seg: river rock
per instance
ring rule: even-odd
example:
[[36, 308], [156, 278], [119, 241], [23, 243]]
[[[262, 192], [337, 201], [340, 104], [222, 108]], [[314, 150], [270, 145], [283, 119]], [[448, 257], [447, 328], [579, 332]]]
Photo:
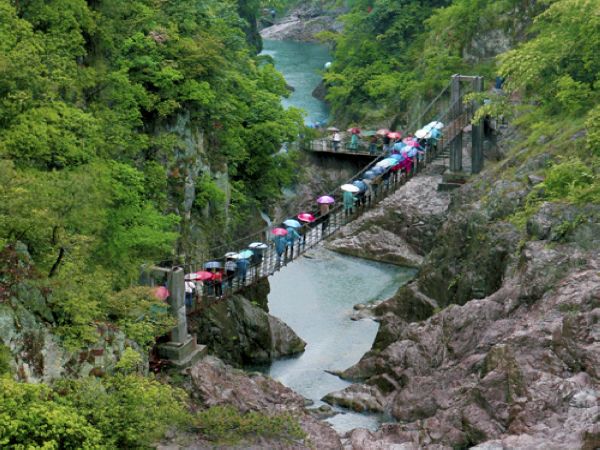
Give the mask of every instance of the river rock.
[[342, 390], [330, 393], [325, 396], [322, 400], [332, 405], [340, 406], [358, 412], [383, 412], [382, 396], [377, 387], [358, 384], [354, 384]]
[[316, 6], [302, 4], [293, 10], [284, 18], [271, 26], [263, 29], [260, 33], [263, 39], [300, 41], [311, 42], [319, 42], [316, 36], [319, 32], [328, 31], [338, 33], [343, 30], [343, 23], [337, 20], [337, 17], [344, 12], [344, 8], [326, 11], [321, 9]]
[[235, 295], [230, 298], [209, 307], [200, 315], [191, 318], [189, 327], [191, 332], [197, 334], [198, 341], [207, 346], [210, 352], [235, 365], [268, 363], [279, 357], [292, 355], [303, 351], [306, 344], [290, 327], [279, 319], [270, 315], [259, 306], [263, 303], [259, 299], [252, 302], [241, 295]]
[[327, 248], [338, 252], [360, 257], [407, 266], [418, 267], [423, 261], [423, 255], [433, 246], [435, 234], [443, 222], [450, 202], [450, 197], [448, 193], [437, 191], [437, 186], [442, 178], [438, 176], [428, 176], [424, 175], [413, 178], [391, 195], [341, 230], [340, 236], [326, 243]]
[[[209, 407], [217, 405], [230, 405], [242, 412], [257, 411], [267, 414], [277, 414], [288, 413], [297, 418], [302, 428], [308, 436], [305, 443], [278, 442], [273, 440], [263, 440], [258, 443], [254, 442], [245, 443], [241, 448], [282, 448], [298, 449], [311, 448], [311, 443], [318, 443], [318, 448], [329, 449], [341, 449], [341, 443], [337, 433], [327, 424], [316, 419], [305, 409], [304, 398], [275, 380], [257, 373], [250, 375], [242, 371], [234, 369], [214, 357], [206, 357], [189, 371], [193, 391], [198, 402], [204, 407]], [[192, 445], [184, 448], [215, 448], [209, 445], [205, 447]]]

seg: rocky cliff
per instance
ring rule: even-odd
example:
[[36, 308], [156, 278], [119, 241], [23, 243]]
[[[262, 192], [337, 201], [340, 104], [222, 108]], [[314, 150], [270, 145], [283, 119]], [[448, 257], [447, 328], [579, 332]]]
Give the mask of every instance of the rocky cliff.
[[[433, 199], [421, 198], [416, 211], [434, 211], [414, 217], [413, 205], [403, 202], [409, 190], [427, 182], [414, 179], [387, 201], [387, 210], [374, 211], [347, 229], [330, 247], [391, 261], [390, 253], [415, 264], [422, 258], [418, 277], [389, 300], [374, 309], [381, 326], [373, 347], [356, 365], [343, 372], [342, 376], [359, 382], [345, 390], [329, 394], [325, 400], [357, 410], [369, 410], [389, 413], [400, 422], [383, 426], [376, 434], [358, 428], [345, 437], [346, 448], [374, 449], [403, 444], [403, 448], [452, 448], [474, 446], [479, 449], [512, 448], [597, 448], [600, 444], [600, 327], [600, 207], [590, 204], [577, 206], [545, 201], [534, 212], [522, 213], [527, 197], [543, 179], [539, 174], [554, 154], [537, 149], [512, 152], [511, 156], [473, 180], [450, 197], [430, 191]], [[420, 231], [406, 232], [416, 219], [422, 222]], [[411, 249], [413, 258], [407, 258], [404, 249]], [[425, 190], [414, 188], [415, 198]], [[375, 243], [364, 249], [363, 241]]]

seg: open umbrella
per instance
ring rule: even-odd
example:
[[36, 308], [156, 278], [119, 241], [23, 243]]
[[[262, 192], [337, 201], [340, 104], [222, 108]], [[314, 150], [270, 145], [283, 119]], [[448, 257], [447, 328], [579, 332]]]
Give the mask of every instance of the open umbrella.
[[313, 215], [309, 213], [301, 213], [297, 216], [300, 221], [309, 223], [314, 221], [315, 219], [314, 215]]
[[197, 272], [191, 273], [185, 276], [185, 280], [194, 281], [203, 281], [210, 280], [213, 276], [213, 274], [207, 271], [201, 271]]
[[415, 137], [419, 139], [421, 139], [426, 138], [427, 134], [427, 131], [423, 129], [420, 129], [415, 132]]
[[341, 189], [344, 191], [353, 193], [357, 193], [361, 190], [356, 186], [355, 186], [352, 184], [345, 184], [341, 186]]
[[372, 170], [367, 170], [363, 175], [364, 178], [369, 179], [375, 178], [377, 174]]
[[361, 130], [360, 129], [356, 127], [351, 127], [353, 128], [347, 129], [348, 133], [355, 134], [360, 134], [361, 132]]
[[385, 171], [386, 170], [382, 167], [376, 166], [377, 167], [373, 167], [372, 171], [376, 174], [376, 176], [383, 174]]
[[405, 159], [405, 156], [401, 154], [394, 154], [390, 156], [390, 159], [393, 159], [397, 161], [401, 161]]
[[283, 228], [275, 228], [270, 232], [276, 236], [284, 236], [288, 234], [287, 230]]
[[366, 185], [363, 181], [357, 180], [356, 180], [352, 182], [352, 185], [356, 186], [359, 190], [359, 192], [364, 192], [367, 190], [367, 186]]
[[392, 158], [386, 158], [376, 164], [377, 167], [386, 168], [390, 167], [396, 164], [398, 164], [397, 163], [396, 159]]
[[237, 260], [238, 259], [247, 259], [253, 256], [254, 252], [251, 250], [247, 249], [239, 252]]
[[333, 197], [325, 195], [320, 197], [316, 200], [318, 204], [333, 204], [335, 201]]
[[334, 132], [338, 132], [339, 130], [338, 128], [334, 127], [329, 127], [328, 126], [327, 131]]
[[222, 266], [221, 262], [217, 261], [209, 261], [204, 264], [204, 268], [207, 269], [220, 269]]
[[237, 257], [237, 253], [235, 252], [228, 252], [224, 255], [226, 259], [227, 258], [235, 258]]
[[400, 139], [402, 137], [402, 133], [400, 132], [390, 132], [386, 135], [391, 139]]
[[260, 242], [254, 242], [248, 245], [250, 246], [247, 246], [251, 249], [256, 249], [263, 250], [268, 248], [268, 245], [264, 243]]
[[170, 293], [168, 289], [164, 286], [160, 286], [154, 289], [154, 296], [159, 299], [161, 300], [165, 300], [169, 297]]
[[371, 137], [376, 135], [376, 131], [374, 130], [367, 130], [365, 131], [361, 131], [360, 135], [367, 137]]
[[298, 228], [300, 228], [302, 225], [296, 220], [292, 219], [288, 219], [284, 221], [283, 224], [289, 227]]
[[445, 128], [443, 123], [438, 121], [433, 121], [435, 122], [431, 122], [431, 124], [430, 124], [432, 128], [441, 129]]
[[377, 135], [382, 136], [386, 136], [390, 131], [389, 129], [383, 128], [382, 129], [378, 129], [376, 132]]

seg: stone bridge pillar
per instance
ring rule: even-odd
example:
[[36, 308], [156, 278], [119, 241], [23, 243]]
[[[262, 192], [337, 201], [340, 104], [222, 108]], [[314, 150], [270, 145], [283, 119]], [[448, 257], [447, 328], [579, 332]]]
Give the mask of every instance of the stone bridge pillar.
[[185, 293], [184, 270], [180, 267], [175, 267], [171, 269], [156, 267], [142, 269], [141, 284], [152, 286], [163, 285], [166, 279], [167, 288], [169, 292], [168, 302], [171, 315], [176, 319], [176, 324], [169, 334], [170, 341], [157, 346], [158, 353], [161, 358], [168, 360], [178, 367], [184, 367], [194, 363], [207, 353], [205, 346], [197, 344], [196, 337], [189, 334], [188, 329], [185, 301]]
[[[461, 75], [456, 74], [452, 76], [451, 85], [451, 108], [452, 106], [451, 120], [454, 124], [453, 127], [461, 127], [461, 115], [463, 111], [461, 97], [461, 90], [460, 85], [461, 79]], [[462, 171], [462, 149], [463, 145], [462, 138], [462, 130], [458, 130], [454, 138], [450, 144], [450, 171], [454, 172], [458, 172]]]

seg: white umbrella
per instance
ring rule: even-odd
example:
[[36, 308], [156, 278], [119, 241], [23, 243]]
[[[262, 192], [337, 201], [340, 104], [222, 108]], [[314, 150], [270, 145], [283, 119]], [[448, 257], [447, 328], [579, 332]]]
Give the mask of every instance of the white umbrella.
[[357, 186], [350, 184], [345, 184], [341, 186], [341, 189], [344, 191], [354, 193], [358, 193], [360, 190]]
[[387, 158], [381, 161], [376, 164], [377, 167], [386, 168], [393, 166], [397, 164], [399, 162], [392, 158]]
[[254, 242], [248, 245], [250, 246], [247, 246], [251, 249], [264, 249], [268, 248], [268, 245], [264, 243], [260, 242]]
[[423, 129], [420, 129], [415, 132], [415, 137], [419, 139], [422, 139], [426, 137], [427, 133], [427, 131]]

